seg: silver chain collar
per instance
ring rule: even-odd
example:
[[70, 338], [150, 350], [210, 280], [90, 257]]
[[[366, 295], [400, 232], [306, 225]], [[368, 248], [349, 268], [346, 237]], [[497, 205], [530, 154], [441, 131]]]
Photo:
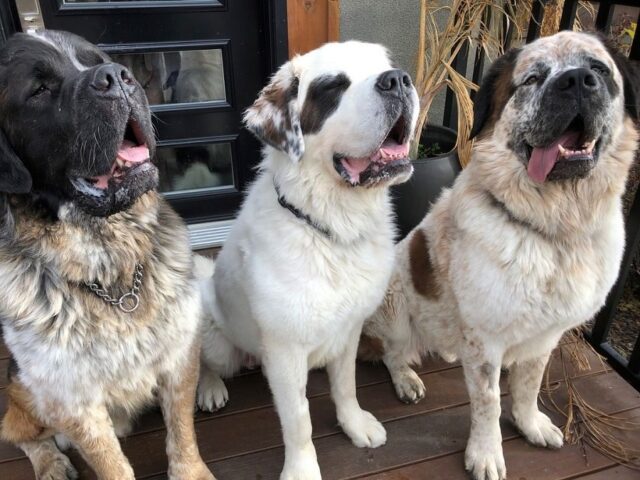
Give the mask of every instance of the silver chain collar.
[[110, 296], [108, 292], [97, 283], [84, 282], [85, 284], [91, 291], [105, 302], [118, 307], [125, 313], [133, 313], [139, 306], [140, 302], [140, 298], [139, 294], [142, 284], [144, 269], [140, 263], [136, 263], [133, 279], [133, 285], [130, 291], [117, 298]]

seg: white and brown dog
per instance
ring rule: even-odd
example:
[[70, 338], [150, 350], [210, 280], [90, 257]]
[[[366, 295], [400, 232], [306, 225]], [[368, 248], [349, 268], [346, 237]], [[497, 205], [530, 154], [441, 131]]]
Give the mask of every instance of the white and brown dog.
[[503, 479], [507, 475], [501, 446], [499, 377], [502, 366], [509, 367], [514, 422], [528, 440], [535, 445], [557, 448], [563, 444], [563, 434], [537, 406], [537, 397], [545, 364], [563, 332], [588, 320], [601, 308], [617, 275], [625, 242], [621, 198], [639, 137], [634, 124], [638, 114], [626, 59], [610, 50], [600, 38], [591, 34], [564, 32], [535, 41], [496, 60], [477, 95], [473, 135], [477, 136], [472, 160], [451, 189], [444, 192], [425, 219], [397, 246], [397, 264], [384, 304], [364, 326], [363, 347], [375, 342], [392, 377], [399, 398], [414, 403], [425, 395], [424, 385], [409, 365], [426, 352], [438, 353], [447, 360], [461, 359], [471, 402], [471, 429], [465, 457], [466, 466], [476, 479]]
[[358, 447], [378, 447], [387, 441], [384, 427], [357, 403], [355, 387], [355, 362], [358, 342], [364, 320], [373, 313], [382, 300], [392, 271], [394, 255], [393, 238], [394, 232], [388, 186], [407, 180], [413, 170], [407, 157], [409, 140], [417, 119], [418, 97], [407, 73], [392, 68], [385, 49], [378, 45], [351, 42], [329, 44], [284, 64], [245, 115], [246, 126], [266, 144], [260, 171], [218, 259], [214, 278], [203, 289], [208, 316], [203, 337], [203, 364], [198, 396], [199, 406], [207, 411], [222, 407], [228, 396], [221, 378], [239, 369], [248, 355], [262, 362], [283, 428], [285, 463], [281, 479], [316, 479], [321, 477], [311, 437], [311, 424], [305, 390], [309, 368], [327, 367], [340, 426]]

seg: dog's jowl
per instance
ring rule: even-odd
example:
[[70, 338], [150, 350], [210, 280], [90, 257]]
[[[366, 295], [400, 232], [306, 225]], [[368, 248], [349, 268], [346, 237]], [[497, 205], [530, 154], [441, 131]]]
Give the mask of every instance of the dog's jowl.
[[388, 187], [408, 179], [413, 170], [408, 155], [408, 144], [417, 119], [418, 98], [408, 74], [392, 68], [385, 50], [377, 45], [351, 42], [327, 45], [283, 65], [244, 116], [247, 127], [265, 144], [260, 173], [252, 187], [216, 264], [214, 279], [203, 285], [206, 309], [203, 339], [203, 363], [197, 401], [202, 409], [213, 410], [224, 406], [228, 395], [221, 377], [232, 374], [249, 358], [262, 362], [282, 425], [286, 459], [281, 480], [320, 479], [320, 472], [311, 438], [311, 424], [305, 390], [309, 368], [327, 366], [338, 422], [357, 447], [378, 447], [387, 441], [383, 426], [369, 413], [361, 409], [355, 395], [355, 358], [362, 324], [382, 300], [393, 266], [393, 227]]
[[634, 122], [638, 117], [637, 102], [627, 60], [607, 47], [597, 35], [565, 32], [533, 42], [498, 59], [488, 73], [476, 97], [473, 158], [450, 190], [445, 191], [421, 224], [397, 246], [397, 263], [383, 306], [365, 323], [363, 338], [375, 342], [392, 377], [398, 396], [405, 402], [418, 402], [425, 394], [425, 386], [409, 365], [427, 351], [438, 353], [447, 360], [461, 359], [471, 402], [471, 429], [465, 457], [465, 465], [476, 479], [498, 480], [507, 477], [501, 445], [499, 376], [502, 367], [509, 367], [513, 422], [533, 445], [556, 448], [563, 444], [563, 433], [538, 409], [537, 398], [545, 364], [563, 332], [592, 318], [602, 305], [617, 276], [624, 246], [624, 234], [621, 198], [639, 139]]
[[132, 480], [135, 474], [121, 450], [117, 437], [128, 433], [130, 417], [156, 399], [162, 408], [167, 429], [168, 474], [170, 479], [213, 480], [197, 450], [192, 416], [199, 362], [199, 321], [200, 303], [185, 225], [156, 192], [157, 169], [151, 162], [155, 145], [148, 105], [142, 89], [128, 70], [79, 37], [67, 33], [50, 31], [35, 35], [16, 34], [0, 49], [0, 314], [4, 338], [15, 363], [7, 389], [8, 403], [1, 430], [2, 438], [18, 445], [31, 460], [37, 477], [55, 480], [76, 478], [77, 472], [55, 442], [65, 439], [78, 449], [101, 480]]

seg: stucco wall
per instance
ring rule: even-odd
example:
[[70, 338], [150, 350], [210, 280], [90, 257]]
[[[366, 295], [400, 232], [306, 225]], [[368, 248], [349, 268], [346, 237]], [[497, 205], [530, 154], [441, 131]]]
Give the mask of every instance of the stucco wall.
[[[415, 77], [416, 52], [419, 29], [419, 0], [341, 0], [340, 36], [342, 41], [352, 39], [379, 43], [383, 44], [389, 48], [398, 67], [403, 69]], [[434, 100], [429, 115], [429, 123], [441, 123], [444, 109], [444, 93]]]
[[400, 67], [414, 75], [415, 71], [416, 49], [419, 26], [419, 0], [341, 0], [340, 5], [341, 12], [340, 27], [340, 35], [342, 40], [354, 39], [385, 44], [391, 51], [394, 59]]

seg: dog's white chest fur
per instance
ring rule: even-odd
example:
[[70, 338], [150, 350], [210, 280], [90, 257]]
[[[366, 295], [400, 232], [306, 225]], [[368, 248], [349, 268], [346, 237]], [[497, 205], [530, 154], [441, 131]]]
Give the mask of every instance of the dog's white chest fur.
[[[473, 318], [475, 324], [501, 339], [508, 348], [540, 335], [550, 334], [554, 336], [591, 318], [604, 302], [608, 291], [616, 278], [624, 245], [624, 227], [619, 202], [612, 199], [610, 207], [595, 230], [571, 239], [570, 246], [554, 239], [546, 239], [538, 233], [529, 231], [501, 218], [502, 213], [488, 211], [481, 205], [475, 208], [463, 209], [453, 207], [461, 234], [473, 236], [473, 241], [464, 238], [452, 243], [451, 257], [452, 287], [457, 297], [464, 300], [458, 303], [464, 318]], [[477, 218], [483, 218], [485, 225], [479, 230]], [[507, 354], [505, 364], [511, 360]]]
[[[157, 325], [138, 328], [115, 330], [111, 326], [98, 330], [91, 323], [96, 320], [89, 317], [75, 320], [77, 332], [64, 332], [64, 325], [52, 332], [50, 343], [38, 342], [39, 336], [32, 328], [17, 329], [11, 325], [5, 325], [4, 334], [18, 363], [32, 366], [27, 370], [21, 371], [20, 379], [27, 386], [38, 392], [33, 398], [39, 402], [38, 407], [44, 409], [51, 400], [62, 401], [70, 411], [98, 402], [103, 402], [108, 406], [133, 411], [152, 400], [153, 389], [157, 386], [158, 373], [170, 371], [184, 361], [189, 343], [176, 345], [175, 339], [192, 340], [197, 332], [198, 322], [198, 295], [185, 298], [178, 305], [173, 305], [162, 314], [165, 318], [176, 319], [163, 324], [161, 336], [156, 329]], [[83, 335], [82, 330], [91, 331], [92, 335], [90, 339]], [[64, 312], [60, 319], [65, 319]]]

